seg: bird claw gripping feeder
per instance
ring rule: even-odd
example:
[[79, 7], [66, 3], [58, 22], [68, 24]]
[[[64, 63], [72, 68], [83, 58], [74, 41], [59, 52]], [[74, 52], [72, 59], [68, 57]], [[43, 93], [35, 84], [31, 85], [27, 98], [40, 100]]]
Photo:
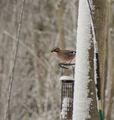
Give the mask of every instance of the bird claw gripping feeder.
[[63, 68], [62, 69], [62, 77], [63, 75], [63, 69], [69, 69], [68, 66], [71, 66], [72, 67], [73, 79], [74, 77], [74, 69], [75, 63], [66, 64], [62, 63], [59, 63], [59, 67]]
[[73, 69], [73, 65], [75, 65], [75, 63], [66, 64], [62, 63], [59, 63], [59, 65], [61, 68], [68, 69], [67, 65], [68, 66], [72, 66]]
[[72, 120], [72, 116], [73, 106], [73, 101], [74, 87], [74, 79], [72, 77], [68, 76], [63, 76], [59, 79], [61, 82], [61, 112], [60, 116], [61, 120]]

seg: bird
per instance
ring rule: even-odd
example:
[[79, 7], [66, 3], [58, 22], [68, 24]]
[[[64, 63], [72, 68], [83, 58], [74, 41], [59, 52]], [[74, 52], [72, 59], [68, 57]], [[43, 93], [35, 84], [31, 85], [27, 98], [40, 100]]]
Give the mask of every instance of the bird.
[[69, 66], [71, 62], [75, 57], [76, 55], [76, 51], [65, 50], [61, 50], [59, 47], [55, 47], [50, 51], [52, 52], [65, 64], [69, 64]]

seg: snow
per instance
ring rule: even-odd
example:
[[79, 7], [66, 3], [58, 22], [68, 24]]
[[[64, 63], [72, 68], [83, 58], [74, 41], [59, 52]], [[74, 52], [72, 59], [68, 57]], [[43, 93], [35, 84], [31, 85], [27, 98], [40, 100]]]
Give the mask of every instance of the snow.
[[62, 109], [61, 113], [61, 117], [62, 119], [66, 119], [67, 112], [69, 107], [73, 107], [71, 106], [72, 104], [72, 100], [73, 102], [72, 98], [67, 98], [66, 96], [63, 100]]
[[74, 80], [72, 77], [68, 76], [62, 76], [62, 78], [61, 76], [59, 80]]
[[90, 118], [91, 116], [89, 114], [89, 107], [92, 100], [92, 99], [87, 97], [89, 91], [87, 85], [88, 87], [88, 84], [91, 80], [88, 75], [89, 73], [90, 66], [89, 63], [89, 52], [90, 46], [91, 41], [90, 41], [92, 36], [91, 36], [90, 32], [91, 24], [91, 20], [89, 8], [87, 1], [88, 0], [80, 0], [79, 3], [78, 23], [77, 36], [77, 50], [76, 59], [75, 64], [76, 62], [75, 77], [74, 95], [73, 118], [73, 120], [85, 120]]

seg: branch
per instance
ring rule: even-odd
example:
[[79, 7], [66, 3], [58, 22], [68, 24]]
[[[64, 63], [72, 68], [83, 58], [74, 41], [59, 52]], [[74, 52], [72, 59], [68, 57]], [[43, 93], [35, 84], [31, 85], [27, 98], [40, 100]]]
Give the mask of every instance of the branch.
[[10, 102], [11, 94], [12, 90], [13, 80], [15, 68], [16, 61], [18, 49], [19, 43], [20, 34], [22, 22], [23, 13], [25, 0], [23, 0], [22, 6], [21, 9], [20, 20], [18, 30], [18, 35], [17, 40], [15, 53], [14, 58], [14, 62], [11, 76], [11, 81], [9, 87], [8, 98], [6, 107], [5, 118], [3, 119], [7, 120], [8, 113]]
[[[29, 48], [31, 47], [29, 47], [24, 43], [21, 41], [19, 41], [19, 44], [23, 47], [34, 57], [35, 57], [36, 60], [48, 71], [47, 66], [46, 68], [47, 65], [36, 55], [32, 49]], [[17, 38], [10, 34], [9, 32], [5, 31], [4, 30], [4, 34], [5, 34], [11, 38], [13, 39], [11, 40], [17, 41]]]
[[40, 117], [36, 114], [38, 113], [36, 113], [32, 110], [24, 103], [20, 100], [17, 101], [23, 106], [31, 113], [37, 118]]

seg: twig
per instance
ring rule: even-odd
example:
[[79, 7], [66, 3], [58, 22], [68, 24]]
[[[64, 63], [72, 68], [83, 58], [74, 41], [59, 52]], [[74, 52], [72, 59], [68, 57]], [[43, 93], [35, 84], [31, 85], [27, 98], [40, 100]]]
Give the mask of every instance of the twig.
[[10, 101], [11, 93], [13, 81], [14, 72], [15, 68], [16, 60], [18, 49], [19, 41], [21, 28], [22, 21], [23, 13], [24, 6], [25, 0], [23, 0], [21, 11], [20, 17], [20, 21], [18, 30], [18, 34], [16, 47], [14, 59], [14, 63], [11, 76], [11, 81], [9, 87], [9, 93], [7, 103], [5, 115], [5, 120], [7, 120], [8, 112]]
[[36, 113], [32, 110], [24, 103], [20, 100], [17, 101], [23, 106], [31, 113], [37, 118], [40, 117], [36, 114], [38, 113]]
[[[31, 48], [30, 50], [30, 47], [29, 47], [24, 43], [21, 41], [19, 41], [19, 44], [27, 50], [39, 63], [47, 70], [49, 70], [47, 68], [49, 67], [46, 67], [45, 63], [39, 58], [38, 57], [34, 52]], [[15, 41], [17, 41], [17, 38], [10, 34], [9, 32], [5, 31], [4, 30], [4, 34], [5, 34], [11, 38]]]

